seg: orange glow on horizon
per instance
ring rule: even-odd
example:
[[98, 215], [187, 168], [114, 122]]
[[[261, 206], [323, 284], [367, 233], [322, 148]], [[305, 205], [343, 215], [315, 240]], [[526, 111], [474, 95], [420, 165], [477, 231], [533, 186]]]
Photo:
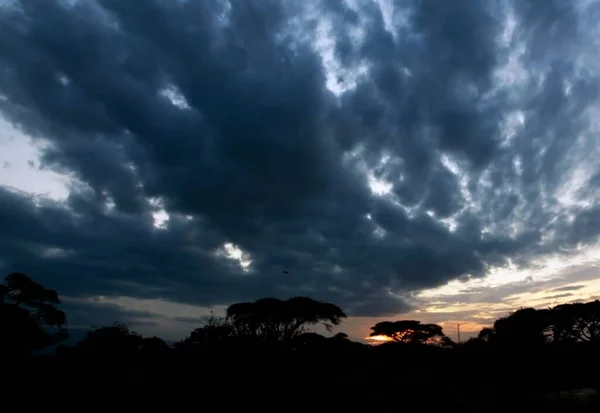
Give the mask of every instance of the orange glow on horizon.
[[391, 341], [392, 340], [388, 337], [379, 335], [377, 336], [373, 336], [365, 337], [366, 340], [378, 342], [382, 343], [383, 342]]

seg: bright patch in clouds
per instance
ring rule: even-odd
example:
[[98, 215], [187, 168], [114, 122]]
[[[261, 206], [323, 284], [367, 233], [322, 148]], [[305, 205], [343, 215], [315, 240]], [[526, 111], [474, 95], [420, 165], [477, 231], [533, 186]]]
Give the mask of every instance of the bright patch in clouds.
[[40, 169], [40, 155], [44, 148], [44, 142], [40, 140], [35, 140], [25, 135], [0, 116], [0, 185], [31, 194], [45, 196], [57, 200], [65, 200], [69, 193], [69, 177], [46, 169]]
[[169, 102], [179, 109], [186, 110], [191, 109], [187, 101], [179, 89], [174, 85], [171, 84], [166, 87], [160, 91], [160, 95], [164, 97], [169, 100]]
[[234, 262], [238, 264], [241, 269], [245, 272], [249, 272], [251, 268], [252, 261], [250, 255], [242, 250], [239, 246], [229, 242], [227, 242], [217, 251], [217, 255], [225, 258]]
[[381, 196], [389, 194], [392, 188], [393, 188], [393, 184], [377, 178], [370, 176], [369, 179], [369, 185], [372, 191], [376, 195]]
[[154, 227], [161, 229], [166, 229], [168, 225], [169, 218], [169, 214], [167, 212], [164, 208], [164, 201], [159, 198], [149, 198], [148, 201], [151, 206], [153, 210], [152, 214]]
[[[336, 56], [336, 40], [332, 32], [332, 23], [329, 19], [320, 18], [317, 25], [316, 35], [315, 48], [320, 55], [326, 76], [326, 86], [332, 93], [338, 97], [355, 89], [358, 83], [368, 75], [369, 69], [368, 65], [363, 63], [359, 63], [353, 66], [343, 65]], [[364, 33], [359, 26], [350, 29], [351, 35], [351, 41], [359, 43], [363, 40]]]

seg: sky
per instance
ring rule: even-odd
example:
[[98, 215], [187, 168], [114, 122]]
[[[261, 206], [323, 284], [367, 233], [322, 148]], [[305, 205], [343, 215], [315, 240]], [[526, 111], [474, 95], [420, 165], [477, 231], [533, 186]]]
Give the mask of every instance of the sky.
[[451, 338], [469, 337], [513, 309], [600, 298], [600, 25], [600, 0], [457, 0], [453, 1], [381, 0], [234, 1], [154, 0], [131, 2], [119, 0], [1, 0], [0, 13], [0, 271], [4, 274], [18, 271], [59, 292], [72, 329], [83, 329], [122, 321], [142, 334], [181, 339], [212, 311], [221, 315], [228, 304], [268, 297], [308, 296], [337, 304], [350, 316], [339, 329], [361, 341], [377, 321], [407, 319], [439, 323]]

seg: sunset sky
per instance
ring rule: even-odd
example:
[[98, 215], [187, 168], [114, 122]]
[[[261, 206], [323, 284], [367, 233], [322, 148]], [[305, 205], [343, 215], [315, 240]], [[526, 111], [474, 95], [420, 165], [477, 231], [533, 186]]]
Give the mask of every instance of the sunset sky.
[[363, 341], [372, 325], [381, 320], [411, 319], [440, 324], [454, 340], [458, 323], [464, 340], [511, 310], [524, 306], [543, 307], [600, 297], [600, 1], [490, 0], [423, 1], [409, 0], [244, 1], [0, 0], [0, 272], [23, 272], [61, 294], [71, 329], [84, 329], [123, 320], [143, 335], [157, 335], [170, 340], [182, 338], [212, 311], [221, 315], [228, 304], [271, 296], [286, 298], [302, 295], [339, 304], [350, 316], [338, 330]]

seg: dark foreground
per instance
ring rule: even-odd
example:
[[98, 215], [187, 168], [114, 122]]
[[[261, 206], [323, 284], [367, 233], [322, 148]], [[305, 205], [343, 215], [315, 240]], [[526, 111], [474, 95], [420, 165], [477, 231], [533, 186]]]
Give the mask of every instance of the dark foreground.
[[317, 411], [325, 409], [346, 410], [434, 411], [459, 409], [464, 412], [504, 412], [512, 410], [531, 412], [557, 412], [600, 411], [599, 396], [576, 396], [573, 391], [579, 389], [600, 389], [600, 361], [597, 350], [579, 348], [566, 350], [466, 351], [443, 349], [401, 348], [313, 354], [253, 353], [188, 355], [172, 354], [161, 356], [85, 356], [74, 354], [59, 356], [38, 356], [12, 363], [23, 368], [10, 369], [9, 387], [37, 394], [42, 391], [51, 390], [96, 403], [115, 403], [116, 407], [132, 401], [138, 408], [171, 409], [177, 406], [199, 410], [259, 409], [269, 411], [311, 408]]

